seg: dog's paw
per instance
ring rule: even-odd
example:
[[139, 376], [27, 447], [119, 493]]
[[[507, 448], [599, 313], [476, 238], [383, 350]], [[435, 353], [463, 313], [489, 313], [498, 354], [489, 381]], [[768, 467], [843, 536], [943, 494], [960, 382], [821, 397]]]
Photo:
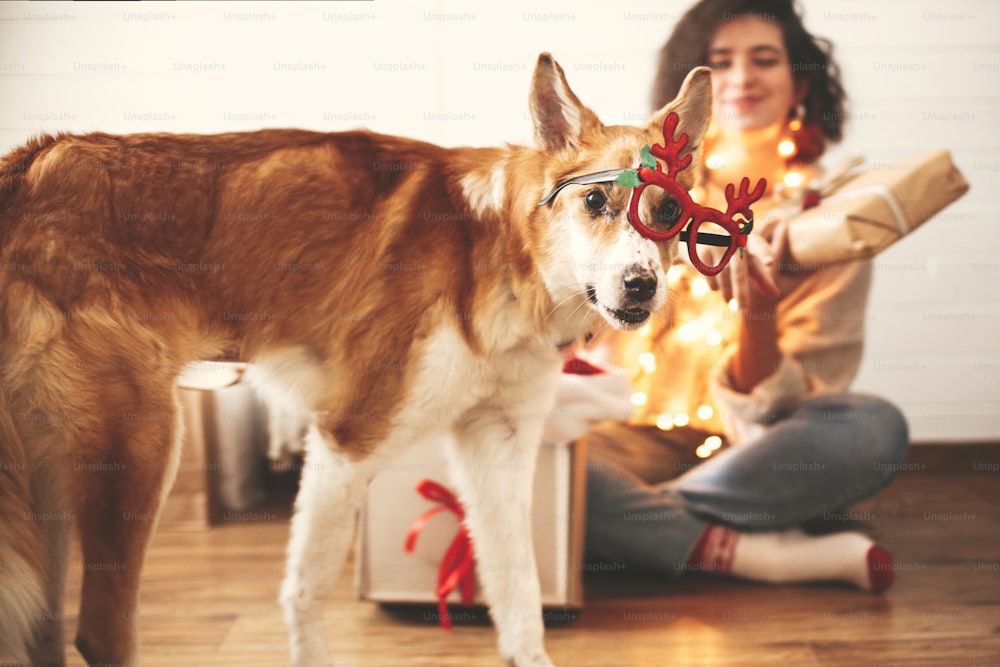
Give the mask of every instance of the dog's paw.
[[291, 664], [295, 667], [350, 667], [347, 663], [335, 660], [329, 657], [321, 658], [320, 656], [312, 659], [308, 658], [303, 658], [292, 662]]
[[508, 667], [555, 667], [543, 650], [525, 655], [515, 656], [507, 661]]
[[321, 632], [306, 632], [299, 635], [293, 633], [291, 640], [291, 664], [295, 667], [343, 667], [342, 664], [334, 662], [329, 654]]

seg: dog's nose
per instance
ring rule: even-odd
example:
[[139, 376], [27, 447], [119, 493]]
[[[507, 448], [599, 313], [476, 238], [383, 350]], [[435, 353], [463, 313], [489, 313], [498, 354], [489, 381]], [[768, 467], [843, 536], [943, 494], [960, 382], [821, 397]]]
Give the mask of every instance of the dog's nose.
[[635, 265], [626, 270], [623, 281], [625, 292], [627, 297], [639, 303], [645, 302], [653, 298], [655, 294], [657, 286], [657, 279], [655, 273], [638, 265]]

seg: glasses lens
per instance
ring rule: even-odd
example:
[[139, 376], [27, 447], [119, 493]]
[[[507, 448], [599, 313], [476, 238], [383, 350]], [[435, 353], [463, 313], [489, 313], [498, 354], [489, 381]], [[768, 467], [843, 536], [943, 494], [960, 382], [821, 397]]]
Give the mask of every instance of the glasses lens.
[[694, 251], [701, 262], [706, 267], [714, 271], [720, 270], [724, 267], [734, 243], [731, 233], [720, 225], [709, 221], [696, 221], [688, 229], [684, 235], [685, 242], [691, 234], [695, 234], [695, 244]]
[[640, 196], [640, 211], [645, 225], [657, 233], [679, 232], [687, 221], [684, 216], [684, 210], [677, 200], [659, 188], [654, 185], [645, 189]]

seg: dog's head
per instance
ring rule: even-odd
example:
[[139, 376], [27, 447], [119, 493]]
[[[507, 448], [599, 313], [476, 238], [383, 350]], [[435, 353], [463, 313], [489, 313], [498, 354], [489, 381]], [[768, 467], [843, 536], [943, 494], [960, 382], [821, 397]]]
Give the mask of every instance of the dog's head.
[[[678, 239], [657, 243], [641, 236], [626, 219], [632, 189], [613, 182], [567, 185], [535, 213], [535, 230], [544, 229], [541, 241], [547, 260], [539, 267], [555, 304], [571, 304], [585, 297], [589, 306], [614, 327], [627, 330], [640, 327], [667, 302], [666, 270], [677, 255]], [[677, 135], [686, 131], [693, 165], [699, 164], [701, 146], [711, 115], [710, 71], [706, 68], [692, 69], [676, 99], [654, 114], [644, 127], [604, 126], [594, 112], [580, 102], [568, 85], [562, 68], [547, 54], [540, 55], [532, 83], [530, 104], [537, 147], [547, 155], [544, 180], [538, 187], [546, 193], [573, 177], [608, 170], [637, 167], [643, 145], [664, 144], [663, 127], [665, 116], [673, 110], [680, 118]], [[653, 220], [676, 214], [676, 205], [657, 188], [648, 188], [640, 201], [640, 219]], [[677, 179], [684, 188], [693, 187], [694, 167], [680, 172]]]

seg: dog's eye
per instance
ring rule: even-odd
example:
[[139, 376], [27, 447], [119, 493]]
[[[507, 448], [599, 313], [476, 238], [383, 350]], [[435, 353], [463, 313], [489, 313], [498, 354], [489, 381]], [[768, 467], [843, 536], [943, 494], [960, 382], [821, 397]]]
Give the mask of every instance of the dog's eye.
[[607, 202], [606, 196], [599, 190], [590, 190], [585, 196], [584, 203], [589, 211], [596, 214], [603, 213]]
[[682, 212], [681, 207], [677, 201], [670, 197], [666, 197], [654, 213], [654, 220], [656, 225], [664, 228], [669, 229], [678, 223]]

